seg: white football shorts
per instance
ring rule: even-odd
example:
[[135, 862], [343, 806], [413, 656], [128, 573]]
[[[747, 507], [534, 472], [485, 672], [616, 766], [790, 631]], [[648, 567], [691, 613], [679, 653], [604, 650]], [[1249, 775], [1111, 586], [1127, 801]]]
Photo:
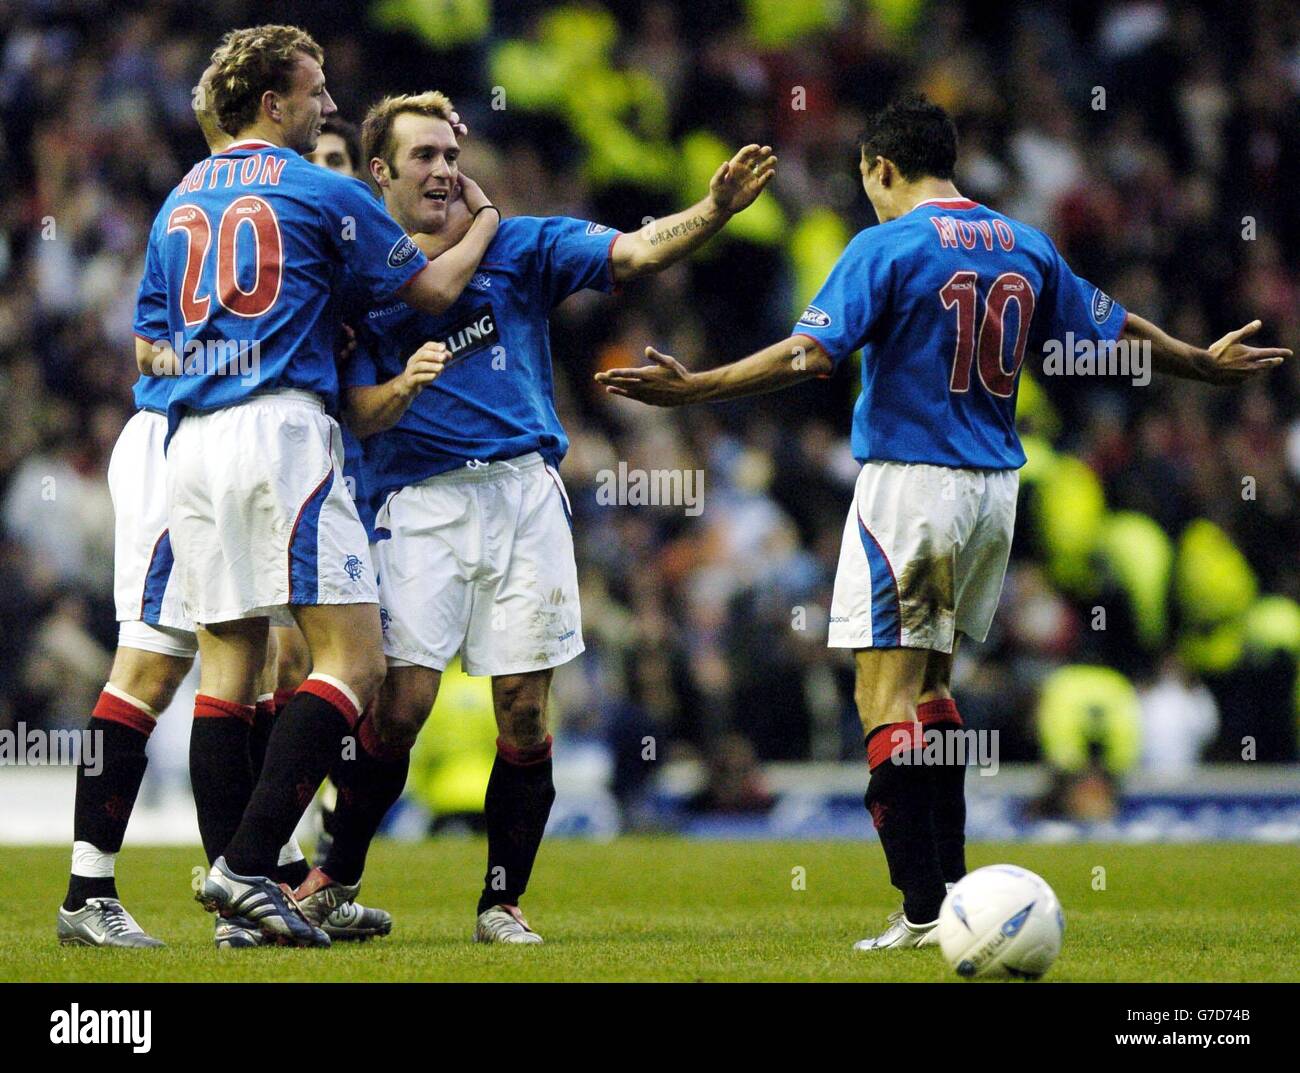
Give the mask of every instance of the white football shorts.
[[171, 541], [185, 608], [196, 623], [203, 624], [266, 616], [276, 625], [292, 625], [289, 606], [379, 602], [365, 531], [341, 473], [343, 453], [340, 430], [315, 394], [289, 390], [256, 395], [234, 406], [183, 416], [168, 448], [167, 476]]
[[829, 646], [836, 648], [906, 647], [951, 653], [956, 630], [977, 641], [985, 640], [998, 604], [1012, 543], [1019, 478], [1018, 471], [961, 469], [926, 464], [871, 461], [865, 464], [855, 484], [854, 501], [845, 525], [830, 611]]
[[108, 468], [108, 481], [115, 514], [114, 593], [120, 645], [180, 657], [193, 657], [197, 651], [193, 622], [185, 613], [173, 562], [173, 554], [168, 525], [164, 444], [167, 421], [161, 413], [140, 410], [126, 423], [115, 445]]
[[569, 501], [558, 474], [535, 452], [510, 461], [470, 464], [391, 493], [377, 513], [373, 551], [379, 582], [384, 643], [390, 666], [418, 665], [442, 671], [459, 650], [466, 673], [475, 676], [517, 674], [559, 666], [584, 651]]

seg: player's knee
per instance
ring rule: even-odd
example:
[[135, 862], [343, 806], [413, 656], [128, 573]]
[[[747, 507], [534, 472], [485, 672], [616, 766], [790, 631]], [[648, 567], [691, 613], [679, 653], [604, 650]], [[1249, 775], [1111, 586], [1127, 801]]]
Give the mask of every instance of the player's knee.
[[[275, 663], [274, 676], [276, 689], [295, 689], [311, 672], [311, 658], [305, 643], [296, 632], [292, 635], [297, 640], [289, 641], [280, 638]], [[286, 633], [290, 631], [280, 631]]]
[[161, 711], [169, 705], [192, 663], [191, 659], [132, 649], [119, 649], [109, 680], [113, 686], [156, 710]]
[[915, 717], [915, 699], [902, 694], [882, 696], [877, 689], [860, 684], [855, 690], [855, 702], [864, 734], [869, 733], [877, 727], [891, 723], [909, 721]]
[[409, 750], [413, 747], [432, 707], [432, 698], [422, 691], [407, 691], [402, 695], [394, 697], [390, 703], [382, 703], [376, 707], [373, 718], [379, 738], [386, 748]]
[[520, 691], [513, 693], [507, 693], [502, 699], [498, 720], [501, 736], [511, 745], [517, 748], [526, 748], [540, 745], [545, 739], [547, 734], [545, 705], [541, 697]]
[[386, 661], [381, 651], [372, 653], [359, 654], [352, 663], [350, 683], [360, 699], [363, 708], [379, 693], [387, 673]]

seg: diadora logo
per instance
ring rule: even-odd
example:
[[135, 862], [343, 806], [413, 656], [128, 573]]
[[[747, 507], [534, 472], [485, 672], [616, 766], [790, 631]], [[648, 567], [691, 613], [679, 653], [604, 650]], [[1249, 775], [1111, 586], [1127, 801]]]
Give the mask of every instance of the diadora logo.
[[611, 229], [607, 226], [594, 223], [589, 223], [586, 229], [586, 233], [590, 235], [598, 235], [608, 233]]
[[478, 272], [472, 278], [468, 286], [473, 289], [489, 289], [492, 285], [492, 278], [488, 273]]
[[417, 254], [418, 248], [412, 239], [408, 236], [404, 236], [394, 244], [387, 258], [388, 265], [393, 268], [399, 268], [411, 261]]
[[1091, 310], [1094, 321], [1099, 325], [1105, 323], [1113, 308], [1113, 299], [1098, 288], [1094, 293], [1091, 306]]
[[255, 215], [261, 211], [263, 202], [258, 201], [252, 201], [252, 202], [239, 205], [234, 209], [237, 216], [250, 216]]
[[809, 306], [804, 312], [799, 320], [799, 324], [811, 327], [823, 328], [829, 326], [831, 322], [830, 316], [825, 312], [814, 306]]
[[350, 554], [346, 558], [344, 562], [343, 567], [349, 578], [354, 581], [359, 580], [364, 572], [364, 565], [362, 560], [358, 556]]
[[442, 340], [449, 351], [446, 366], [471, 354], [497, 343], [499, 336], [492, 307], [485, 303], [477, 307], [450, 327]]
[[410, 307], [401, 301], [381, 309], [368, 311], [367, 320], [372, 320], [408, 310]]

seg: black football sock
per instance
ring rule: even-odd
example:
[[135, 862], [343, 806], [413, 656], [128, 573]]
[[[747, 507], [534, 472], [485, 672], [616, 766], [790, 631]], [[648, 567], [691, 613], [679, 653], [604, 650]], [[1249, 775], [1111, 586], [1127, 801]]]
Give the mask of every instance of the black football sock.
[[924, 924], [935, 920], [946, 892], [933, 835], [930, 775], [920, 758], [923, 741], [920, 723], [914, 722], [885, 724], [872, 730], [865, 739], [871, 776], [864, 802], [872, 817], [888, 863], [891, 883], [902, 892], [905, 917], [912, 924]]
[[254, 716], [248, 739], [248, 753], [250, 770], [254, 781], [260, 776], [277, 707], [269, 694], [258, 698], [254, 708]]
[[[265, 758], [266, 749], [276, 714], [286, 701], [279, 700], [280, 693], [259, 696], [255, 706], [254, 719], [249, 738], [249, 762], [253, 784], [260, 776]], [[271, 871], [270, 878], [296, 889], [310, 872], [310, 864], [306, 859], [296, 841], [292, 839], [281, 851], [276, 867]], [[286, 849], [297, 854], [286, 861]], [[287, 696], [292, 697], [292, 691], [288, 691]]]
[[82, 750], [77, 768], [72, 866], [64, 908], [71, 912], [83, 907], [88, 897], [118, 897], [114, 877], [115, 855], [120, 851], [126, 829], [147, 765], [145, 747], [157, 717], [150, 708], [117, 690], [105, 689], [100, 695], [88, 725], [93, 753]]
[[[966, 805], [964, 791], [966, 771], [966, 751], [956, 752], [946, 746], [942, 752], [943, 763], [929, 766], [932, 783], [933, 827], [941, 872], [946, 883], [955, 883], [966, 874], [965, 849]], [[933, 732], [945, 733], [962, 729], [962, 721], [954, 700], [945, 698], [919, 704], [917, 709], [918, 719], [928, 736]]]
[[551, 753], [553, 740], [549, 735], [543, 744], [527, 749], [517, 749], [498, 739], [498, 749], [485, 795], [485, 817], [488, 839], [488, 861], [484, 888], [476, 912], [481, 913], [494, 905], [517, 905], [525, 892], [555, 797]]
[[373, 716], [365, 716], [358, 725], [356, 754], [335, 764], [330, 773], [338, 791], [338, 803], [327, 825], [332, 840], [326, 860], [321, 865], [322, 871], [339, 883], [350, 885], [360, 882], [371, 842], [389, 810], [402, 794], [409, 770], [409, 749], [386, 746], [374, 731]]
[[280, 848], [286, 844], [329, 769], [341, 755], [344, 738], [358, 718], [353, 699], [330, 681], [312, 675], [274, 721], [261, 774], [237, 830], [224, 850], [227, 866], [238, 875], [269, 876], [275, 870]]
[[220, 855], [238, 827], [252, 791], [253, 779], [249, 763], [249, 746], [255, 707], [201, 694], [195, 697], [195, 716], [191, 732], [189, 756], [191, 784], [204, 851], [210, 864]]

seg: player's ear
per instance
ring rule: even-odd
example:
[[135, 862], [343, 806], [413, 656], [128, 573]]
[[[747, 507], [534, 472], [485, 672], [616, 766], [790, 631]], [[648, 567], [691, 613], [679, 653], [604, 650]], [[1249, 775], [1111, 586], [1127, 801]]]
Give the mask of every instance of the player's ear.
[[389, 184], [389, 172], [387, 164], [380, 157], [375, 157], [370, 160], [368, 165], [370, 173], [376, 185], [382, 189]]
[[278, 122], [281, 117], [281, 107], [279, 97], [274, 91], [267, 90], [264, 94], [262, 100], [262, 106], [271, 119]]

